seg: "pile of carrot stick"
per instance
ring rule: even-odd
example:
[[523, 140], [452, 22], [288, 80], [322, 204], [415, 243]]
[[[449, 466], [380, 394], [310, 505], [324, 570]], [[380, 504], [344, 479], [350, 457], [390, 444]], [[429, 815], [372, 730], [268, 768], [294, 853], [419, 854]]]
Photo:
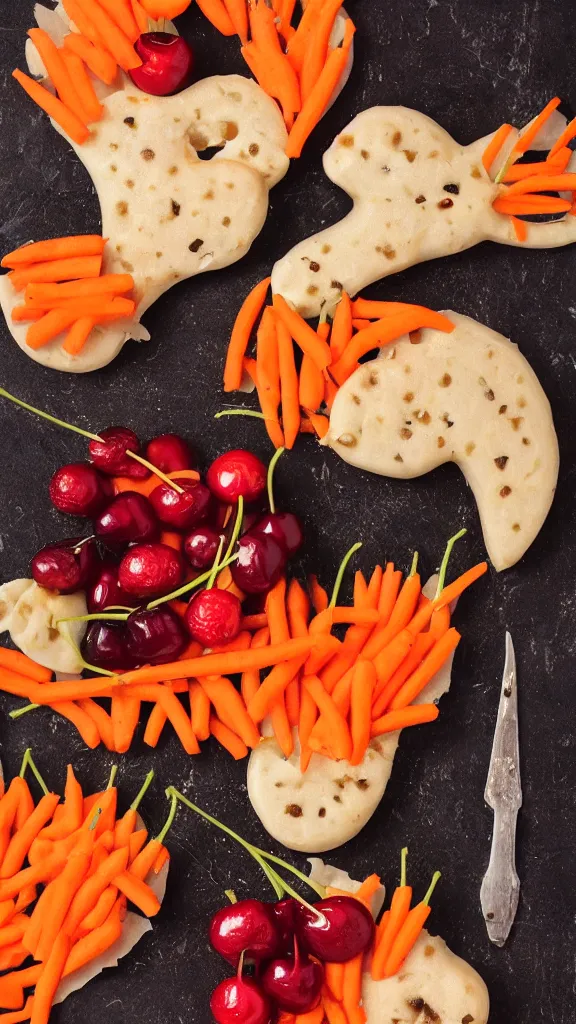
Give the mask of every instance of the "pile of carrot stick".
[[[569, 123], [550, 149], [544, 161], [532, 163], [519, 162], [521, 157], [529, 151], [533, 142], [561, 101], [559, 97], [554, 97], [517, 139], [495, 181], [506, 186], [492, 204], [495, 211], [511, 217], [517, 239], [522, 243], [527, 237], [527, 224], [521, 217], [537, 215], [566, 213], [576, 216], [576, 173], [565, 173], [573, 154], [570, 144], [576, 136], [576, 117]], [[513, 128], [506, 123], [493, 136], [483, 154], [483, 166], [489, 174]], [[565, 192], [571, 193], [571, 200], [544, 193]]]
[[0, 265], [11, 269], [8, 275], [15, 292], [24, 292], [24, 304], [13, 307], [12, 322], [29, 324], [25, 341], [34, 351], [41, 348], [66, 331], [62, 348], [73, 357], [81, 352], [95, 325], [127, 319], [133, 316], [136, 306], [135, 301], [127, 296], [134, 290], [134, 280], [130, 274], [101, 274], [106, 239], [98, 235], [82, 235], [49, 240], [28, 244], [6, 255]]
[[389, 909], [385, 911], [378, 925], [375, 938], [371, 969], [372, 980], [378, 981], [397, 974], [420, 934], [431, 912], [430, 899], [441, 876], [439, 872], [435, 872], [430, 886], [423, 900], [412, 907], [413, 889], [407, 884], [406, 873], [406, 860], [408, 851], [405, 847], [402, 851], [400, 884], [395, 889]]
[[349, 59], [355, 28], [351, 18], [346, 20], [342, 44], [333, 48], [330, 44], [333, 27], [342, 3], [337, 0], [308, 0], [297, 27], [292, 24], [295, 19], [296, 0], [198, 0], [198, 5], [215, 27], [225, 36], [238, 35], [241, 42], [241, 52], [250, 70], [264, 91], [279, 103], [289, 134], [286, 152], [289, 157], [299, 157], [307, 140], [324, 113], [343, 76]]
[[[406, 303], [369, 301], [361, 298], [351, 301], [346, 291], [342, 292], [331, 321], [322, 318], [314, 329], [278, 294], [274, 295], [272, 305], [265, 305], [271, 278], [266, 278], [255, 286], [245, 300], [237, 316], [229, 342], [223, 378], [225, 392], [233, 392], [241, 387], [245, 374], [253, 381], [268, 434], [275, 447], [292, 448], [299, 433], [314, 433], [321, 438], [326, 434], [329, 424], [328, 416], [338, 389], [359, 366], [359, 360], [372, 350], [382, 347], [422, 328], [432, 328], [449, 333], [455, 326], [447, 317], [425, 307]], [[249, 353], [254, 331], [256, 342], [254, 359]], [[296, 360], [298, 351], [301, 355], [299, 369]]]
[[[148, 917], [156, 916], [161, 905], [146, 879], [161, 870], [169, 855], [163, 843], [176, 808], [174, 800], [166, 827], [159, 837], [149, 839], [147, 829], [138, 827], [137, 808], [154, 774], [150, 773], [138, 797], [122, 817], [117, 814], [117, 791], [112, 776], [107, 790], [85, 796], [70, 764], [68, 768], [64, 800], [47, 789], [27, 750], [20, 775], [14, 778], [0, 799], [0, 970], [0, 1007], [9, 1012], [2, 1015], [5, 1024], [16, 1024], [30, 1020], [32, 1024], [47, 1024], [60, 981], [100, 956], [120, 938], [128, 902]], [[44, 792], [36, 804], [24, 774], [30, 766]]]
[[28, 34], [36, 49], [57, 95], [18, 69], [12, 75], [35, 103], [51, 117], [76, 144], [81, 145], [90, 137], [89, 125], [100, 120], [104, 113], [94, 87], [94, 78], [110, 85], [115, 81], [119, 67], [128, 72], [143, 64], [133, 45], [141, 33], [148, 31], [148, 15], [138, 0], [62, 0], [66, 13], [77, 29], [66, 36], [62, 47], [58, 47], [47, 32], [39, 28], [30, 29]]

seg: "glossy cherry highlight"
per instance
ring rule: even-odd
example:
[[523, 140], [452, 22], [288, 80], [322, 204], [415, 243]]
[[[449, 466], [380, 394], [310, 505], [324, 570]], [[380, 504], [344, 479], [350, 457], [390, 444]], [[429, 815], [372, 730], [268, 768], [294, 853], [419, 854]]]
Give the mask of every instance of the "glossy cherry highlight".
[[194, 61], [193, 52], [188, 44], [182, 37], [164, 32], [154, 32], [142, 34], [135, 44], [135, 49], [142, 61], [141, 66], [129, 72], [131, 79], [137, 87], [147, 94], [157, 96], [168, 96], [183, 90], [192, 80]]
[[278, 580], [284, 569], [286, 561], [286, 555], [285, 551], [274, 538], [265, 534], [257, 534], [250, 532], [243, 535], [238, 542], [238, 559], [231, 567], [232, 576], [236, 585], [243, 591], [250, 594], [266, 593]]
[[177, 659], [187, 645], [188, 638], [181, 620], [169, 607], [163, 606], [155, 609], [138, 611], [130, 615], [126, 624], [127, 639], [126, 644], [128, 653], [137, 664], [145, 663], [156, 664]]
[[247, 899], [222, 908], [212, 918], [209, 930], [209, 940], [214, 949], [235, 968], [238, 964], [242, 953], [251, 959], [258, 961], [271, 958], [277, 954], [279, 947], [279, 935], [272, 906], [257, 899]]
[[238, 449], [227, 452], [214, 461], [207, 471], [206, 478], [208, 486], [212, 492], [220, 501], [232, 504], [236, 503], [239, 497], [243, 497], [245, 502], [251, 502], [257, 500], [266, 489], [267, 473], [266, 466], [255, 456], [249, 451]]
[[373, 941], [374, 931], [374, 921], [369, 911], [360, 901], [348, 896], [331, 896], [314, 904], [314, 909], [299, 904], [296, 926], [298, 938], [303, 948], [309, 953], [325, 962], [344, 962], [367, 950]]
[[113, 548], [117, 548], [129, 543], [147, 542], [156, 540], [160, 533], [160, 527], [152, 506], [149, 500], [144, 496], [136, 492], [125, 491], [114, 498], [101, 513], [95, 521], [94, 527], [97, 535], [104, 543]]
[[224, 981], [219, 984], [213, 993], [210, 1002], [210, 1009], [217, 1024], [269, 1024], [271, 1017], [271, 1004], [267, 997], [252, 979], [245, 977], [235, 977]]
[[157, 517], [164, 524], [177, 529], [190, 529], [208, 517], [212, 500], [210, 492], [204, 484], [184, 478], [175, 478], [174, 482], [183, 490], [178, 491], [167, 483], [162, 483], [151, 492], [150, 501]]
[[34, 580], [39, 586], [65, 594], [72, 593], [86, 587], [98, 569], [99, 557], [95, 542], [92, 538], [72, 538], [72, 539], [45, 546], [31, 560], [31, 573]]
[[92, 466], [86, 463], [72, 463], [60, 467], [52, 476], [49, 487], [49, 494], [52, 503], [59, 511], [78, 516], [90, 517], [98, 514], [112, 494], [111, 483]]
[[120, 564], [118, 577], [120, 585], [127, 593], [143, 599], [150, 599], [164, 595], [174, 590], [181, 584], [183, 577], [183, 563], [179, 553], [167, 545], [160, 543], [138, 544], [128, 550]]
[[146, 459], [162, 472], [166, 474], [194, 468], [196, 462], [195, 457], [188, 443], [179, 435], [172, 433], [166, 433], [156, 437], [149, 442], [146, 449]]

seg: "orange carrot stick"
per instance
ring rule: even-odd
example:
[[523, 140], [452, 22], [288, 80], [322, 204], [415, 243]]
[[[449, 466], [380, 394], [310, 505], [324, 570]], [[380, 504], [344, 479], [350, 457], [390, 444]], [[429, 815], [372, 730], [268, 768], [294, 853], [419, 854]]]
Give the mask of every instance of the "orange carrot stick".
[[503, 194], [504, 198], [508, 198], [514, 195], [524, 195], [527, 193], [536, 193], [542, 191], [576, 191], [576, 174], [572, 173], [555, 174], [549, 175], [541, 173], [530, 178], [518, 181], [507, 186], [506, 190]]
[[526, 223], [514, 216], [511, 218], [516, 237], [519, 242], [525, 242], [527, 237], [528, 232]]
[[344, 72], [356, 27], [349, 17], [346, 21], [344, 38], [342, 46], [333, 50], [329, 55], [318, 79], [307, 99], [303, 104], [299, 116], [290, 132], [286, 149], [286, 154], [291, 158], [300, 156], [305, 143], [321, 118]]
[[419, 666], [433, 646], [436, 638], [431, 631], [418, 634], [412, 648], [388, 681], [380, 691], [373, 705], [372, 712], [372, 718], [377, 719], [385, 712], [394, 697], [408, 678]]
[[101, 295], [109, 297], [126, 294], [134, 288], [134, 280], [131, 274], [105, 274], [95, 279], [70, 281], [62, 283], [51, 284], [31, 283], [26, 287], [25, 296], [27, 302], [40, 304], [45, 300], [66, 299], [91, 298]]
[[79, 354], [82, 350], [93, 330], [95, 325], [94, 319], [87, 317], [81, 317], [72, 324], [67, 334], [62, 347], [70, 355], [75, 356]]
[[433, 877], [431, 885], [423, 901], [410, 910], [399, 930], [393, 942], [384, 966], [383, 974], [384, 978], [390, 977], [397, 973], [406, 958], [412, 949], [426, 922], [431, 910], [429, 903], [435, 887], [441, 875], [437, 871]]
[[274, 667], [254, 695], [248, 706], [248, 713], [253, 721], [258, 724], [271, 712], [274, 706], [283, 695], [288, 685], [295, 677], [307, 659], [307, 655], [299, 655]]
[[139, 0], [130, 0], [130, 4], [135, 21], [137, 25], [139, 34], [146, 33], [149, 28], [149, 18], [147, 13]]
[[47, 32], [39, 28], [28, 29], [28, 34], [44, 65], [60, 100], [75, 114], [77, 118], [85, 124], [90, 120], [89, 115], [77, 91], [76, 84], [72, 79], [60, 52]]
[[45, 964], [35, 988], [30, 1024], [48, 1024], [51, 1009], [57, 989], [63, 974], [71, 949], [71, 940], [68, 936], [61, 932], [54, 937], [53, 943], [48, 950]]
[[248, 748], [235, 732], [234, 732], [225, 725], [215, 716], [210, 716], [210, 732], [218, 741], [232, 756], [236, 760], [240, 760], [248, 755]]
[[112, 85], [118, 73], [118, 66], [112, 55], [99, 44], [99, 38], [95, 34], [95, 39], [91, 41], [85, 32], [83, 34], [71, 33], [64, 38], [64, 49], [80, 57], [94, 75], [105, 84]]
[[299, 74], [302, 68], [305, 53], [313, 32], [314, 27], [322, 5], [323, 0], [310, 0], [306, 4], [296, 32], [290, 39], [288, 47], [288, 56], [292, 65]]
[[349, 1024], [347, 1015], [342, 1007], [332, 996], [327, 986], [324, 986], [322, 992], [322, 1004], [328, 1024]]
[[113, 732], [111, 718], [105, 710], [92, 699], [87, 698], [79, 701], [78, 705], [94, 722], [105, 746], [110, 751], [114, 751], [113, 738]]
[[359, 954], [344, 964], [343, 995], [343, 1007], [346, 1013], [349, 1024], [366, 1024], [366, 1015], [361, 1006], [361, 1001], [363, 954]]
[[13, 307], [11, 314], [11, 319], [13, 323], [32, 322], [37, 321], [43, 317], [44, 313], [44, 309], [34, 309], [26, 305]]
[[77, 0], [77, 4], [84, 14], [92, 23], [103, 43], [123, 70], [127, 72], [141, 66], [142, 62], [128, 38], [96, 0]]
[[549, 157], [545, 162], [531, 163], [518, 163], [511, 165], [502, 178], [502, 182], [506, 184], [543, 174], [559, 174], [564, 172], [572, 156], [572, 151], [568, 148], [563, 148], [553, 157]]
[[406, 862], [407, 848], [402, 850], [402, 871], [400, 884], [396, 888], [393, 895], [390, 908], [378, 928], [375, 948], [371, 968], [372, 979], [376, 981], [381, 980], [384, 976], [384, 967], [393, 944], [409, 913], [412, 899], [412, 887], [406, 884]]
[[371, 737], [378, 736], [386, 733], [398, 731], [404, 728], [436, 721], [439, 715], [438, 707], [433, 704], [420, 704], [407, 707], [401, 710], [387, 712], [381, 717], [372, 722], [371, 729]]
[[219, 32], [225, 36], [230, 36], [234, 35], [236, 31], [229, 14], [222, 0], [197, 0], [198, 7]]
[[291, 728], [286, 709], [284, 695], [282, 694], [273, 705], [270, 710], [270, 718], [276, 740], [285, 758], [289, 758], [292, 754], [294, 745]]
[[438, 598], [432, 603], [435, 608], [441, 608], [450, 604], [459, 597], [464, 591], [468, 587], [487, 572], [488, 566], [487, 562], [481, 562], [464, 573], [456, 580], [444, 588]]
[[424, 327], [428, 327], [448, 333], [454, 331], [454, 324], [445, 316], [424, 307], [414, 306], [411, 310], [407, 310], [403, 313], [387, 317], [372, 324], [355, 335], [336, 364], [331, 367], [330, 372], [337, 382], [342, 384], [354, 370], [359, 359], [375, 347], [383, 347], [405, 334]]
[[328, 962], [324, 964], [325, 970], [325, 981], [334, 999], [341, 1003], [343, 999], [344, 969], [344, 963], [337, 963]]
[[[260, 674], [258, 670], [252, 670], [243, 673], [241, 679], [241, 692], [243, 700], [247, 707], [257, 692], [260, 686]], [[265, 646], [269, 643], [270, 636], [268, 627], [264, 627], [254, 634], [251, 644], [252, 648], [259, 648]]]
[[294, 116], [301, 108], [300, 88], [298, 78], [292, 66], [283, 51], [278, 34], [273, 10], [267, 6], [265, 0], [255, 0], [250, 9], [250, 25], [253, 43], [251, 45], [265, 63], [267, 69], [266, 82], [267, 90], [279, 101], [286, 124], [291, 127], [294, 121]]
[[282, 417], [285, 447], [291, 450], [298, 435], [300, 426], [299, 387], [298, 376], [296, 368], [292, 338], [283, 320], [276, 316], [276, 332], [278, 348]]
[[284, 435], [279, 423], [278, 412], [280, 401], [280, 380], [278, 346], [274, 318], [271, 307], [266, 307], [257, 333], [256, 361], [257, 365], [257, 389], [262, 411], [264, 415], [266, 429], [273, 444], [276, 448], [284, 446]]
[[231, 681], [223, 676], [213, 676], [199, 679], [201, 686], [213, 706], [220, 721], [229, 728], [238, 734], [246, 745], [253, 748], [259, 745], [260, 735], [254, 723], [252, 716], [248, 713], [241, 697]]
[[[331, 696], [327, 693], [319, 679], [313, 676], [307, 676], [302, 683], [315, 702], [321, 715], [324, 719], [330, 735], [330, 744], [336, 758], [349, 761], [352, 751], [352, 741], [348, 725], [344, 717], [340, 713]], [[312, 749], [319, 749], [320, 745], [312, 734], [309, 739], [309, 744]]]
[[328, 608], [328, 596], [326, 591], [319, 583], [315, 574], [309, 574], [308, 579], [308, 584], [314, 609], [317, 615]]
[[78, 0], [63, 0], [63, 6], [69, 18], [77, 28], [80, 33], [94, 44], [104, 45], [103, 41], [100, 36], [92, 20], [84, 13], [83, 9]]
[[[6, 255], [1, 262], [1, 266], [17, 269], [33, 264], [66, 259], [75, 259], [80, 257], [101, 256], [105, 246], [105, 239], [99, 235], [80, 235], [52, 239], [28, 244]], [[109, 275], [113, 277], [127, 277], [130, 275]]]
[[136, 23], [130, 4], [123, 0], [98, 0], [99, 4], [103, 7], [117, 26], [132, 44], [136, 41], [140, 35], [140, 31]]
[[130, 871], [125, 871], [114, 877], [114, 885], [125, 895], [128, 900], [141, 910], [143, 914], [148, 917], [152, 917], [156, 915], [160, 909], [160, 902], [150, 887], [145, 882], [138, 878]]
[[247, 8], [245, 0], [224, 0], [224, 5], [236, 32], [244, 45], [248, 38], [248, 17]]
[[550, 213], [560, 213], [569, 212], [572, 204], [567, 200], [550, 196], [537, 194], [533, 195], [527, 195], [498, 198], [493, 204], [493, 209], [499, 213], [517, 216], [532, 215]]
[[553, 158], [563, 149], [568, 147], [569, 142], [573, 140], [576, 136], [576, 117], [569, 122], [564, 130], [552, 147], [549, 152], [548, 157], [549, 160]]
[[191, 713], [191, 721], [193, 730], [198, 740], [201, 741], [207, 740], [210, 734], [210, 700], [198, 682], [194, 680], [189, 683], [189, 693]]
[[409, 706], [441, 667], [459, 643], [460, 635], [455, 628], [451, 628], [439, 639], [421, 664], [406, 681], [396, 695], [389, 704], [391, 710], [400, 710]]
[[23, 653], [0, 646], [0, 669], [8, 669], [34, 680], [39, 683], [45, 683], [50, 682], [53, 676], [52, 670], [39, 665]]
[[54, 259], [44, 262], [38, 262], [29, 267], [25, 267], [10, 274], [10, 280], [15, 290], [20, 290], [30, 283], [38, 282], [43, 283], [52, 283], [71, 280], [77, 278], [97, 278], [100, 273], [102, 259], [101, 255]]
[[255, 286], [246, 298], [236, 318], [229, 343], [224, 372], [224, 389], [226, 393], [239, 389], [242, 381], [243, 367], [243, 361], [250, 340], [250, 336], [257, 319], [262, 310], [270, 283], [270, 278], [266, 278]]
[[330, 37], [336, 17], [342, 5], [336, 0], [325, 0], [320, 10], [305, 51], [300, 77], [302, 100], [306, 102], [319, 78], [328, 56]]
[[320, 370], [324, 370], [331, 362], [330, 348], [324, 340], [318, 337], [316, 333], [296, 311], [292, 309], [281, 295], [275, 294], [273, 298], [273, 303], [278, 315], [285, 324], [292, 337], [305, 354], [309, 355], [312, 360]]
[[136, 727], [140, 717], [141, 703], [139, 699], [116, 692], [112, 699], [112, 707], [111, 712], [114, 740], [114, 747], [117, 753], [126, 753], [130, 748]]
[[68, 107], [41, 85], [18, 69], [13, 71], [13, 76], [32, 100], [52, 118], [73, 141], [80, 145], [86, 141], [90, 134], [85, 124]]
[[372, 722], [371, 710], [372, 702], [372, 695], [376, 681], [376, 672], [373, 662], [358, 660], [355, 667], [351, 691], [351, 718], [352, 752], [350, 760], [350, 765], [359, 765], [365, 754], [369, 742]]
[[103, 113], [103, 108], [99, 101], [90, 77], [82, 59], [73, 51], [62, 48], [60, 52], [67, 71], [73, 83], [80, 101], [81, 107], [85, 113], [85, 117], [88, 124], [101, 120]]
[[343, 290], [334, 315], [330, 342], [330, 346], [333, 362], [337, 362], [350, 342], [352, 337], [352, 308], [350, 298], [346, 291]]
[[302, 407], [307, 410], [315, 411], [320, 408], [323, 401], [325, 383], [322, 373], [310, 357], [304, 354], [302, 361], [300, 372], [299, 387], [299, 402]]
[[4, 879], [12, 877], [21, 869], [33, 841], [41, 830], [51, 819], [60, 799], [57, 794], [46, 794], [39, 802], [20, 829], [13, 835], [3, 860], [0, 871], [0, 878]]
[[521, 135], [515, 144], [512, 151], [511, 156], [512, 161], [518, 156], [528, 151], [531, 147], [532, 143], [545, 123], [549, 118], [555, 109], [561, 104], [561, 100], [558, 96], [550, 101], [536, 118], [532, 122]]
[[[303, 432], [312, 433], [321, 439], [325, 436], [329, 428], [329, 421], [328, 417], [322, 414], [314, 413], [308, 409], [307, 414], [307, 419], [302, 419], [300, 430]], [[311, 429], [308, 429], [308, 420], [311, 427]]]
[[511, 131], [513, 131], [513, 127], [508, 124], [503, 124], [494, 134], [483, 153], [482, 160], [484, 168], [489, 175], [491, 167], [502, 148]]

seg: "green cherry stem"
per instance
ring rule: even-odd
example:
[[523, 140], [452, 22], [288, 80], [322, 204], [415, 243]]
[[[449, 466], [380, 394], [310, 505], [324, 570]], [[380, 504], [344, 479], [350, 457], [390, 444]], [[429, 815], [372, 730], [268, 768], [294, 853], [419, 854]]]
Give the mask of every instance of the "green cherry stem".
[[422, 902], [425, 905], [429, 905], [430, 900], [437, 885], [441, 877], [441, 872], [438, 871], [434, 873], [431, 883], [427, 892]]
[[270, 461], [267, 474], [267, 489], [269, 505], [271, 513], [274, 514], [276, 510], [273, 491], [273, 478], [276, 465], [279, 459], [285, 451], [285, 447], [279, 447], [275, 452]]
[[450, 538], [447, 544], [440, 568], [436, 593], [435, 597], [437, 598], [441, 593], [444, 588], [448, 565], [454, 544], [467, 533], [467, 529], [462, 529], [456, 534]]
[[[169, 799], [171, 799], [171, 804], [169, 813], [166, 821], [162, 829], [155, 839], [158, 843], [163, 844], [167, 834], [173, 823], [178, 807], [178, 798], [175, 793], [171, 793]], [[166, 792], [168, 796], [168, 790]]]
[[40, 705], [33, 703], [31, 703], [21, 708], [16, 710], [9, 713], [9, 717], [13, 720], [16, 720], [25, 714], [31, 711], [40, 707]]
[[[178, 598], [206, 582], [210, 577], [212, 570], [209, 570], [194, 580], [175, 591], [151, 602], [146, 606], [147, 610], [151, 610], [167, 602]], [[238, 555], [234, 554], [220, 564], [220, 571], [237, 559]], [[108, 674], [114, 675], [113, 672]]]
[[358, 542], [351, 547], [342, 560], [337, 575], [329, 605], [330, 609], [336, 606], [336, 605], [343, 579], [346, 569], [352, 557], [358, 550], [362, 548], [362, 543]]
[[224, 536], [221, 535], [218, 548], [210, 574], [206, 586], [206, 590], [213, 589], [219, 569], [219, 564], [224, 545]]
[[44, 795], [48, 795], [49, 791], [32, 757], [32, 748], [28, 748], [25, 753], [20, 772], [20, 777], [24, 778], [27, 768], [29, 767], [42, 790]]
[[404, 847], [401, 851], [401, 865], [400, 886], [405, 887], [407, 883], [407, 864], [408, 848]]
[[92, 613], [81, 616], [61, 618], [56, 621], [56, 626], [60, 625], [60, 623], [77, 622], [83, 622], [103, 620], [108, 621], [127, 621], [128, 617], [128, 613], [113, 613], [109, 614], [104, 612], [102, 613]]
[[113, 678], [117, 677], [118, 674], [93, 665], [85, 661], [78, 646], [69, 632], [62, 631], [61, 634], [71, 647], [73, 650], [81, 665], [83, 670], [89, 671], [93, 673]]
[[227, 409], [217, 412], [214, 416], [215, 420], [227, 416], [247, 416], [264, 420], [264, 416], [261, 412], [245, 409]]
[[118, 765], [113, 765], [111, 769], [108, 783], [106, 789], [108, 790], [113, 788], [118, 770]]
[[419, 558], [419, 553], [415, 550], [413, 558], [409, 575], [411, 577], [415, 575], [417, 571]]
[[225, 890], [225, 894], [231, 904], [234, 905], [238, 902], [235, 892], [231, 889]]
[[130, 806], [130, 810], [137, 811], [141, 802], [145, 795], [153, 780], [155, 775], [154, 770], [151, 770], [147, 775], [141, 788], [134, 800]]
[[184, 493], [184, 488], [182, 487], [147, 460], [135, 452], [127, 449], [126, 454], [133, 459], [149, 469], [151, 473], [159, 478], [173, 489], [179, 493]]
[[239, 496], [237, 504], [237, 512], [234, 526], [224, 560], [224, 562], [231, 557], [242, 527], [244, 512], [244, 500], [243, 496]]

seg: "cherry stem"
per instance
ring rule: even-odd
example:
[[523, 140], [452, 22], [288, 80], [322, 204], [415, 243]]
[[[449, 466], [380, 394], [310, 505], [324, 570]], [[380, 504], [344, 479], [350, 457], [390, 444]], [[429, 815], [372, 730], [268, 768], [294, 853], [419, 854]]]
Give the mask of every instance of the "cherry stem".
[[243, 973], [245, 954], [245, 950], [242, 950], [239, 960], [237, 970], [237, 976], [236, 974], [237, 979], [242, 979]]
[[237, 904], [238, 900], [235, 893], [232, 889], [225, 890], [225, 894], [230, 903], [233, 905]]
[[441, 872], [437, 871], [434, 874], [429, 888], [423, 900], [422, 899], [422, 904], [429, 905], [430, 900], [435, 889], [441, 877]]
[[267, 489], [270, 511], [273, 515], [276, 511], [273, 492], [273, 480], [275, 468], [278, 461], [281, 456], [285, 451], [285, 447], [279, 447], [271, 459], [268, 467], [267, 478]]
[[[212, 570], [209, 570], [194, 580], [175, 591], [151, 602], [146, 606], [146, 610], [151, 610], [167, 602], [178, 598], [184, 594], [206, 582], [211, 576]], [[222, 570], [238, 558], [238, 554], [234, 554], [222, 562], [219, 568]], [[109, 673], [111, 676], [115, 673]]]
[[337, 601], [345, 572], [349, 562], [354, 554], [360, 549], [362, 548], [362, 543], [358, 542], [351, 547], [342, 560], [336, 578], [329, 605], [328, 607], [333, 608], [336, 606]]
[[113, 765], [111, 769], [108, 783], [106, 789], [108, 790], [113, 788], [116, 777], [118, 770], [118, 765]]
[[407, 862], [408, 848], [404, 847], [401, 852], [401, 867], [400, 886], [405, 887], [407, 883]]
[[104, 612], [117, 611], [125, 611], [129, 613], [132, 613], [138, 610], [134, 607], [115, 605], [105, 606]]
[[183, 493], [184, 489], [167, 475], [157, 468], [147, 460], [132, 450], [126, 449], [126, 455], [127, 455], [146, 467], [156, 476], [172, 488], [179, 493]]
[[268, 860], [281, 866], [288, 870], [311, 888], [315, 890], [322, 899], [326, 897], [326, 892], [325, 888], [314, 882], [310, 877], [306, 875], [298, 869], [281, 859], [256, 847], [257, 852]]
[[28, 767], [32, 771], [33, 775], [43, 791], [44, 795], [48, 795], [49, 791], [32, 757], [32, 748], [27, 748], [24, 755], [19, 775], [24, 778]]
[[128, 613], [116, 613], [108, 614], [107, 612], [100, 613], [91, 613], [84, 616], [61, 618], [56, 621], [56, 627], [61, 623], [76, 622], [99, 621], [99, 620], [114, 621], [127, 621], [129, 616]]
[[447, 544], [440, 568], [436, 593], [435, 597], [438, 598], [444, 588], [448, 565], [454, 544], [467, 533], [467, 529], [462, 529], [450, 539]]
[[153, 780], [155, 774], [153, 769], [147, 775], [141, 788], [136, 797], [130, 806], [130, 810], [137, 811], [141, 802]]
[[264, 420], [265, 418], [261, 412], [245, 409], [228, 409], [217, 412], [213, 418], [218, 419], [227, 416], [247, 416]]
[[419, 553], [415, 550], [414, 554], [409, 575], [410, 578], [416, 575], [418, 564], [419, 557]]
[[211, 590], [215, 583], [219, 570], [219, 564], [224, 545], [224, 536], [221, 535], [218, 548], [210, 574], [209, 578], [206, 585], [206, 590]]
[[241, 531], [244, 514], [244, 499], [242, 495], [238, 497], [236, 518], [227, 551], [225, 556], [224, 563], [231, 556]]
[[16, 710], [9, 713], [9, 717], [14, 721], [30, 711], [36, 709], [40, 707], [40, 705], [33, 703], [31, 703], [21, 708]]
[[[168, 817], [160, 833], [155, 838], [156, 842], [163, 844], [167, 834], [173, 823], [178, 806], [178, 798], [175, 793], [171, 793], [169, 799], [171, 799], [171, 805]], [[166, 792], [168, 796], [168, 789]]]

